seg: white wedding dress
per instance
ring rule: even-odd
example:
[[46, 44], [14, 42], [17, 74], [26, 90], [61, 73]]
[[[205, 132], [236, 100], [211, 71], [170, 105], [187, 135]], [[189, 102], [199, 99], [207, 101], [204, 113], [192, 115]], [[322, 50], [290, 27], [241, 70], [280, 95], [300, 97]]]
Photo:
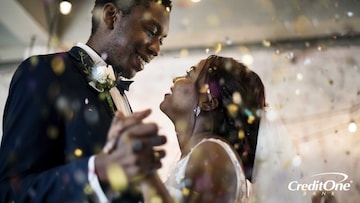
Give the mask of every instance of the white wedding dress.
[[170, 193], [175, 200], [176, 203], [183, 203], [184, 201], [182, 190], [185, 186], [187, 180], [185, 180], [185, 172], [187, 165], [189, 159], [194, 149], [204, 142], [213, 142], [218, 144], [224, 148], [233, 162], [233, 165], [236, 169], [237, 175], [236, 173], [237, 192], [234, 196], [234, 203], [239, 203], [250, 202], [251, 184], [245, 177], [243, 170], [234, 152], [228, 144], [218, 139], [212, 138], [206, 138], [201, 141], [194, 147], [192, 149], [186, 157], [177, 162], [170, 172], [168, 178], [165, 183]]

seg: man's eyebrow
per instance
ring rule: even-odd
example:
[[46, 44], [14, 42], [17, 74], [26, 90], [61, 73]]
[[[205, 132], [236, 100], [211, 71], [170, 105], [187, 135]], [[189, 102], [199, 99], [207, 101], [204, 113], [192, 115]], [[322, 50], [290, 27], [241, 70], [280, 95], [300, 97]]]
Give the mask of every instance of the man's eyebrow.
[[[163, 29], [162, 25], [157, 21], [153, 19], [150, 19], [143, 22], [146, 24], [150, 24], [155, 25], [158, 31], [158, 33], [162, 33]], [[164, 35], [163, 38], [167, 37], [167, 35]]]
[[155, 25], [156, 28], [160, 31], [164, 30], [163, 29], [160, 23], [153, 19], [149, 19], [149, 20], [144, 21], [144, 23], [150, 25], [148, 24]]

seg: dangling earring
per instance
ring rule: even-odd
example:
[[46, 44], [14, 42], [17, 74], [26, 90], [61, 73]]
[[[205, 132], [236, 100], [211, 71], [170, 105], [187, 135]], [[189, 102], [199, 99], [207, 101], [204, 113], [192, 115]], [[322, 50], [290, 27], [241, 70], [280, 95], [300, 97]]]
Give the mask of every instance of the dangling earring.
[[198, 106], [196, 106], [193, 111], [194, 111], [196, 117], [198, 117], [201, 111], [201, 108]]

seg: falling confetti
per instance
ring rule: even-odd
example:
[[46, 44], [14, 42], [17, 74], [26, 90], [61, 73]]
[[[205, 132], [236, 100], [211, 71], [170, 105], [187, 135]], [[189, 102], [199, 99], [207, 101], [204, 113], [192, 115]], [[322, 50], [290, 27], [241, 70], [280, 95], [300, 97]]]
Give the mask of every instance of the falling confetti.
[[84, 152], [80, 149], [78, 148], [74, 150], [74, 155], [77, 157], [81, 157], [83, 153]]
[[116, 164], [112, 164], [107, 168], [107, 172], [109, 181], [111, 188], [115, 191], [123, 191], [127, 188], [128, 184], [127, 176], [121, 166], [120, 166]]
[[65, 71], [65, 65], [63, 59], [60, 57], [55, 57], [51, 62], [51, 67], [55, 74], [60, 75]]

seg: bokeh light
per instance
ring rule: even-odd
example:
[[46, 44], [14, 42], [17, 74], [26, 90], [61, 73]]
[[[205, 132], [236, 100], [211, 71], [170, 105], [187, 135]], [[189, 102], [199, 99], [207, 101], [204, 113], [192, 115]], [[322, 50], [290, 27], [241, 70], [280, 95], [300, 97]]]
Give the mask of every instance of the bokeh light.
[[357, 130], [357, 126], [355, 122], [353, 121], [351, 121], [348, 126], [348, 129], [350, 133], [355, 133]]
[[63, 15], [67, 15], [71, 12], [72, 8], [72, 4], [68, 1], [62, 1], [59, 6], [60, 11]]

